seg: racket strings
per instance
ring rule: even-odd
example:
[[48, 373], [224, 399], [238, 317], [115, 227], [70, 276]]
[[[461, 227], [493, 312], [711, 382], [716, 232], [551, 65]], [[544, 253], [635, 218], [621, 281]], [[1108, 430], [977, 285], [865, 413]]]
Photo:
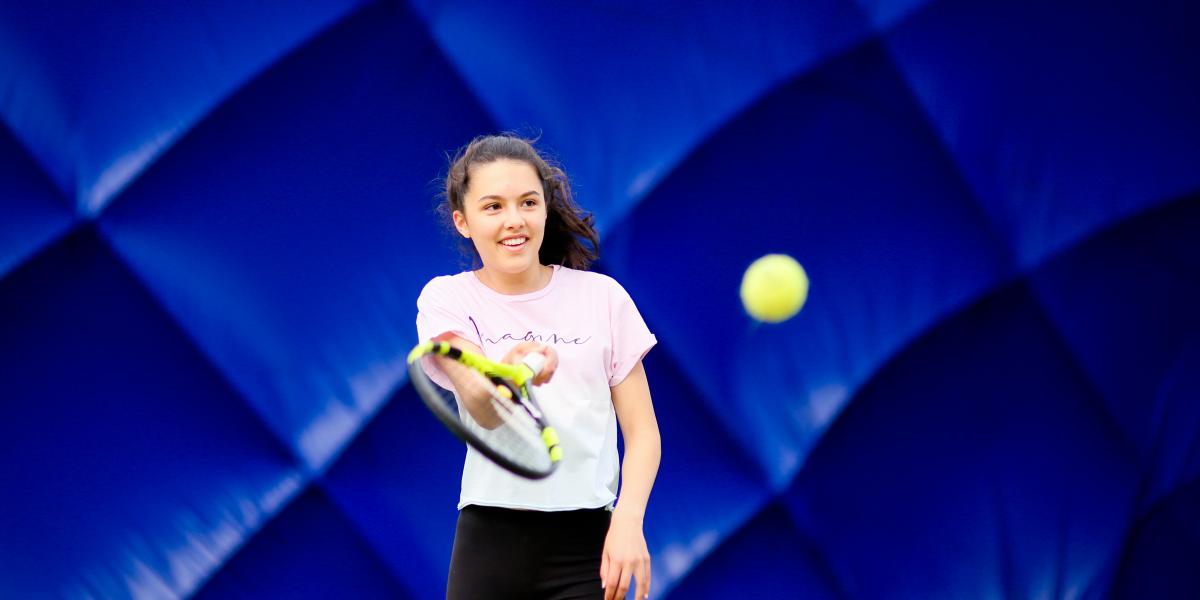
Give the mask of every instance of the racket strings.
[[[447, 409], [456, 413], [464, 428], [476, 435], [479, 439], [509, 460], [532, 470], [542, 471], [550, 467], [550, 460], [539, 424], [517, 400], [512, 398], [509, 389], [494, 383], [481, 373], [472, 370], [470, 377], [461, 377], [454, 394], [446, 393]], [[484, 423], [480, 423], [467, 408], [463, 399], [475, 399], [477, 409]]]

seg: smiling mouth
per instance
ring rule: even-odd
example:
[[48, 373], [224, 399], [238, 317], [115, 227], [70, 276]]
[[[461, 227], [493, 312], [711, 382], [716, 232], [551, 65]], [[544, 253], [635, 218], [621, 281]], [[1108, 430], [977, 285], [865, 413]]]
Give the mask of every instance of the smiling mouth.
[[521, 249], [528, 241], [528, 237], [515, 237], [500, 241], [500, 245], [504, 246], [511, 249]]

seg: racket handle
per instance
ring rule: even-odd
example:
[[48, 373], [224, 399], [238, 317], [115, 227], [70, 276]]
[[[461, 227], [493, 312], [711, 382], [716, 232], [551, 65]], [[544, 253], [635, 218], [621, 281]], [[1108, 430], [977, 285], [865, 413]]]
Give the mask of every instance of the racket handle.
[[530, 369], [535, 377], [540, 373], [545, 366], [547, 360], [544, 354], [538, 353], [530, 353], [523, 356], [522, 363]]

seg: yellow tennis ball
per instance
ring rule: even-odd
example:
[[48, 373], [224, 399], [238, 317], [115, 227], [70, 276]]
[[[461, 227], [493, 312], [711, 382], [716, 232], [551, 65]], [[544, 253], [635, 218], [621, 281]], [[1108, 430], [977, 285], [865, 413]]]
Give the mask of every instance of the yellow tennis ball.
[[741, 300], [748, 314], [757, 320], [770, 323], [779, 323], [792, 317], [800, 310], [806, 301], [809, 285], [809, 280], [802, 266], [792, 257], [782, 254], [768, 254], [754, 261], [747, 269], [743, 277], [740, 289]]

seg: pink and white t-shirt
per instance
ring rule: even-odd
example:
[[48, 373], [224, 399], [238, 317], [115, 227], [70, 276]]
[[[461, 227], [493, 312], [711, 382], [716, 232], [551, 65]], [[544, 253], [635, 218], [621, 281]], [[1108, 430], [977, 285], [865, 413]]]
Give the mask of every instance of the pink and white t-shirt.
[[[471, 504], [552, 511], [611, 506], [616, 497], [619, 472], [616, 419], [609, 388], [621, 382], [656, 342], [627, 292], [614, 279], [601, 274], [556, 266], [547, 286], [529, 294], [505, 295], [488, 288], [471, 272], [433, 278], [418, 297], [417, 329], [420, 340], [428, 340], [449, 332], [478, 345], [489, 359], [500, 360], [519, 341], [535, 341], [555, 346], [560, 363], [552, 381], [536, 388], [539, 404], [560, 435], [563, 457], [557, 472], [542, 481], [531, 481], [512, 475], [469, 447], [464, 466], [459, 508]], [[449, 382], [439, 370], [426, 365], [426, 371], [435, 382], [449, 388]]]

